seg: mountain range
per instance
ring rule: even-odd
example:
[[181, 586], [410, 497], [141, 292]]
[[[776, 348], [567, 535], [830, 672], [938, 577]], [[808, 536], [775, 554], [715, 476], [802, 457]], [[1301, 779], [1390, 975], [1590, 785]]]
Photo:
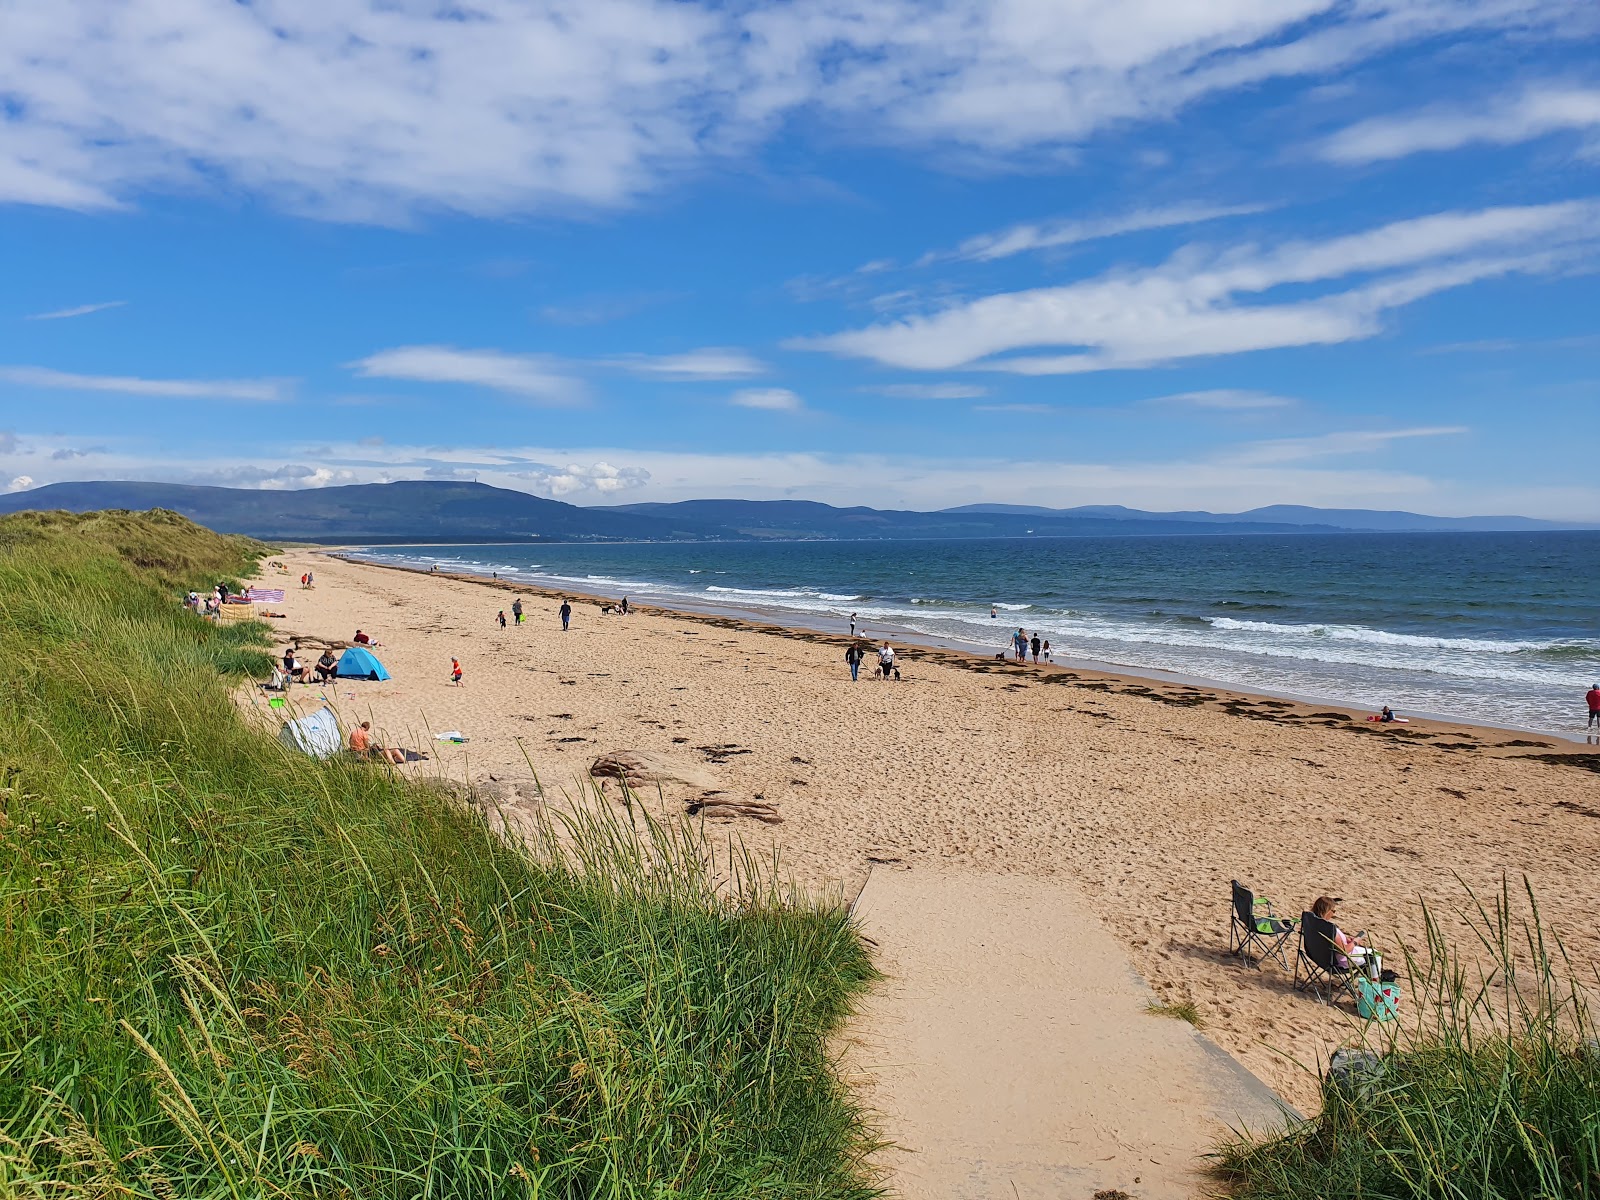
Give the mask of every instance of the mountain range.
[[1527, 531], [1598, 527], [1512, 516], [1446, 518], [1403, 512], [1276, 505], [1233, 514], [1196, 511], [1159, 512], [1100, 505], [1062, 509], [996, 504], [967, 505], [933, 512], [842, 507], [801, 500], [699, 500], [583, 507], [479, 483], [414, 481], [282, 491], [127, 481], [91, 481], [53, 484], [0, 497], [0, 513], [30, 510], [171, 509], [217, 531], [244, 533], [270, 540], [332, 543], [363, 542], [654, 541], [784, 539], [884, 539], [1110, 535], [1452, 531]]

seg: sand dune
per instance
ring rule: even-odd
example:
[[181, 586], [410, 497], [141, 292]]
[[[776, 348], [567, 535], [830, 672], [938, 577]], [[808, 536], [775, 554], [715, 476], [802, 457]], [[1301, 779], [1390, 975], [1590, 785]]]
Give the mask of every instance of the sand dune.
[[[1046, 672], [943, 652], [902, 649], [902, 683], [850, 682], [840, 637], [767, 631], [737, 621], [644, 611], [623, 619], [578, 602], [571, 632], [562, 633], [552, 596], [296, 553], [285, 555], [291, 577], [313, 568], [317, 588], [290, 587], [280, 632], [298, 634], [313, 659], [322, 641], [342, 644], [359, 625], [378, 637], [392, 682], [341, 684], [325, 693], [347, 720], [370, 716], [392, 742], [421, 744], [436, 757], [418, 766], [532, 795], [534, 772], [547, 788], [575, 790], [598, 753], [633, 748], [682, 767], [662, 788], [662, 807], [675, 813], [708, 799], [769, 807], [782, 821], [771, 825], [712, 806], [701, 815], [757, 846], [773, 845], [801, 883], [858, 891], [872, 862], [937, 863], [976, 873], [1070, 878], [1160, 997], [1196, 1003], [1213, 1037], [1301, 1109], [1315, 1106], [1315, 1081], [1292, 1061], [1315, 1063], [1349, 1032], [1346, 1018], [1293, 992], [1283, 972], [1249, 970], [1225, 955], [1230, 878], [1246, 880], [1295, 915], [1320, 892], [1344, 897], [1344, 924], [1371, 930], [1380, 944], [1422, 937], [1420, 900], [1446, 907], [1463, 899], [1460, 881], [1486, 892], [1525, 874], [1580, 965], [1600, 963], [1593, 913], [1600, 908], [1600, 781], [1575, 758], [1529, 758], [1568, 749], [1496, 730], [1425, 723], [1378, 729], [1329, 709], [1083, 672]], [[522, 594], [529, 623], [501, 630], [493, 617]], [[437, 746], [430, 734], [453, 728], [471, 736], [465, 747]], [[462, 660], [464, 687], [449, 685], [450, 657]]]

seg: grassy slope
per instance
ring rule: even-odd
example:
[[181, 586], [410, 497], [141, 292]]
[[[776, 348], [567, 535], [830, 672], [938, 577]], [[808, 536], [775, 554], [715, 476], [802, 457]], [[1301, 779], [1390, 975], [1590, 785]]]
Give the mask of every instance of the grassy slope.
[[693, 841], [656, 830], [645, 854], [673, 866], [644, 871], [639, 846], [605, 827], [580, 833], [581, 860], [534, 860], [495, 841], [469, 810], [373, 765], [305, 760], [244, 725], [229, 701], [230, 674], [262, 663], [258, 626], [211, 626], [178, 608], [176, 588], [242, 573], [261, 548], [159, 513], [19, 516], [0, 521], [0, 1196], [218, 1196], [866, 1197], [875, 1193], [862, 1170], [863, 1126], [829, 1069], [823, 1044], [872, 970], [844, 914], [783, 902], [774, 890], [748, 878], [740, 904], [719, 901]]

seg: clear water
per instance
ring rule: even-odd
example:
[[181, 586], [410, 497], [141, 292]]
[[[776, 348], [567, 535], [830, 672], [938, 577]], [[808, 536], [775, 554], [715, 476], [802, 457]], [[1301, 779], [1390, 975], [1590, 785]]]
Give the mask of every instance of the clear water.
[[1584, 690], [1600, 677], [1600, 532], [1551, 533], [1156, 536], [960, 541], [502, 545], [368, 548], [359, 553], [372, 560], [487, 573], [591, 593], [698, 608], [737, 609], [816, 628], [844, 630], [853, 611], [867, 631], [908, 631], [953, 645], [1002, 650], [1018, 625], [1051, 641], [1057, 656], [1180, 673], [1262, 691], [1438, 714], [1504, 726], [1573, 733], [1583, 729]]

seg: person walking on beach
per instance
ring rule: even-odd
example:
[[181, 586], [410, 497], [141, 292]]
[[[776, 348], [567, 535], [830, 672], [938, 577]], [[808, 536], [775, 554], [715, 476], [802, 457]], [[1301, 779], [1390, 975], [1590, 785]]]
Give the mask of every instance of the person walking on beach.
[[1042, 652], [1044, 661], [1048, 663], [1053, 663], [1052, 651], [1050, 642], [1047, 640], [1043, 642]]
[[462, 686], [463, 680], [463, 672], [458, 659], [452, 657], [451, 662], [451, 680], [453, 685], [458, 687]]
[[1041, 649], [1041, 639], [1037, 631], [1032, 636], [1030, 644], [1032, 660], [1035, 665], [1039, 662]]
[[620, 606], [621, 615], [628, 615], [630, 612], [630, 606], [628, 597], [624, 596], [621, 601]]
[[503, 630], [507, 625], [507, 619], [504, 610], [500, 610], [497, 614], [497, 620], [499, 625]]
[[1594, 683], [1586, 694], [1586, 700], [1588, 711], [1588, 729], [1600, 725], [1600, 683]]
[[572, 608], [568, 600], [564, 598], [559, 610], [563, 632], [568, 630], [572, 613]]
[[855, 638], [857, 627], [857, 613], [851, 612], [849, 622], [850, 636]]
[[858, 681], [860, 665], [866, 655], [859, 642], [854, 642], [846, 649], [845, 660], [849, 666], [852, 682]]
[[515, 623], [520, 626], [523, 622], [523, 608], [521, 598], [519, 597], [514, 600], [512, 610]]
[[886, 681], [890, 678], [894, 670], [895, 654], [889, 642], [885, 640], [878, 654], [880, 671], [882, 679]]
[[1017, 662], [1021, 663], [1026, 661], [1028, 644], [1028, 639], [1025, 629], [1019, 627], [1013, 638]]

